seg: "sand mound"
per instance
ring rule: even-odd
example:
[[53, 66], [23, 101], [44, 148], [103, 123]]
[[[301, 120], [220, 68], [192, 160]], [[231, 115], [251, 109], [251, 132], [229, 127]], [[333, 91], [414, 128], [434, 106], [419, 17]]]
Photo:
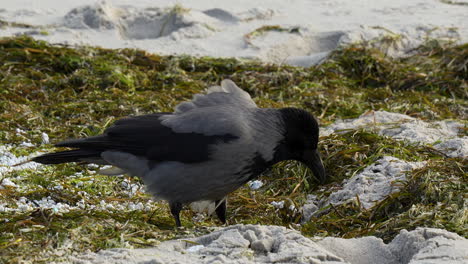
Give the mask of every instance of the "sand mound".
[[337, 48], [340, 40], [344, 33], [342, 32], [334, 32], [316, 33], [305, 27], [294, 26], [286, 27], [273, 26], [273, 27], [263, 29], [261, 28], [251, 33], [244, 38], [248, 48], [254, 54], [263, 60], [268, 62], [281, 64], [285, 63], [298, 66], [308, 66], [317, 64], [322, 60], [333, 50]]
[[405, 173], [417, 168], [420, 168], [424, 166], [425, 162], [408, 162], [389, 156], [385, 156], [366, 168], [360, 173], [348, 179], [341, 190], [334, 192], [330, 195], [328, 203], [337, 204], [343, 203], [351, 199], [355, 199], [358, 195], [362, 207], [366, 209], [370, 208], [378, 201], [382, 200], [392, 193], [399, 191], [399, 187], [393, 183], [400, 181], [404, 181], [406, 177]]
[[116, 8], [103, 1], [104, 2], [99, 2], [93, 5], [78, 7], [73, 9], [64, 16], [63, 21], [64, 26], [74, 29], [115, 29], [119, 27], [119, 18], [126, 12], [122, 9]]
[[201, 237], [182, 240], [165, 241], [155, 248], [141, 249], [117, 249], [103, 250], [97, 253], [88, 253], [70, 257], [68, 263], [84, 264], [101, 263], [261, 263], [312, 263], [316, 264], [325, 263], [331, 264], [346, 263], [364, 264], [379, 263], [383, 264], [398, 263], [462, 263], [468, 256], [465, 249], [468, 245], [468, 241], [457, 235], [444, 230], [427, 228], [419, 228], [410, 232], [403, 230], [389, 244], [385, 244], [381, 239], [374, 237], [368, 237], [349, 239], [334, 238], [330, 237], [324, 239], [318, 238], [312, 240], [303, 236], [297, 231], [277, 226], [245, 225], [234, 225]]
[[306, 48], [307, 52], [300, 54], [296, 54], [285, 58], [284, 62], [287, 64], [296, 66], [309, 67], [313, 65], [320, 64], [323, 60], [327, 58], [330, 53], [331, 52], [339, 47], [340, 40], [345, 34], [345, 32], [339, 31], [335, 31], [331, 32], [313, 33], [303, 38]]
[[423, 228], [419, 227], [414, 230], [409, 232], [403, 229], [389, 244], [384, 244], [381, 239], [373, 237], [367, 237], [350, 239], [332, 238], [328, 237], [316, 243], [352, 264], [371, 264], [375, 263], [386, 264], [405, 264], [409, 263], [414, 264], [464, 264], [468, 256], [465, 249], [468, 245], [468, 241], [454, 233], [449, 232], [445, 230], [432, 228]]
[[[428, 26], [419, 25], [411, 27], [407, 27], [399, 30], [392, 31], [383, 27], [376, 27], [364, 26], [357, 30], [349, 31], [327, 32], [323, 32], [312, 34], [307, 34], [303, 36], [303, 48], [297, 50], [296, 54], [291, 53], [284, 61], [291, 65], [307, 67], [321, 63], [328, 55], [332, 51], [340, 47], [345, 47], [354, 44], [360, 44], [367, 47], [378, 49], [387, 55], [395, 58], [408, 56], [414, 53], [417, 48], [429, 40], [434, 39], [444, 42], [457, 42], [460, 38], [460, 34], [453, 28], [437, 28]], [[272, 60], [272, 62], [278, 63], [278, 61]]]
[[303, 222], [307, 222], [311, 217], [316, 215], [322, 209], [330, 204], [337, 205], [345, 203], [351, 200], [356, 200], [358, 196], [362, 208], [366, 209], [370, 208], [390, 195], [400, 190], [397, 182], [402, 182], [406, 180], [406, 173], [414, 169], [423, 167], [426, 162], [408, 162], [390, 156], [386, 156], [367, 167], [360, 173], [351, 177], [350, 179], [344, 180], [342, 189], [332, 192], [328, 198], [320, 200], [314, 195], [309, 195], [306, 203], [303, 207]]
[[290, 65], [307, 67], [321, 63], [329, 54], [333, 50], [353, 44], [361, 44], [368, 47], [377, 48], [389, 56], [394, 57], [403, 57], [411, 55], [415, 49], [430, 39], [436, 39], [440, 41], [456, 41], [460, 39], [459, 33], [454, 28], [436, 28], [428, 26], [419, 25], [412, 27], [407, 27], [400, 30], [392, 31], [383, 27], [376, 27], [364, 26], [357, 30], [345, 31], [317, 32], [311, 26], [307, 27], [290, 27], [298, 30], [287, 30], [287, 26], [280, 29], [270, 30], [261, 34], [254, 34], [254, 37], [250, 37], [247, 42], [249, 48], [253, 49], [252, 53], [261, 60], [273, 63], [285, 63]]
[[200, 12], [176, 6], [169, 8], [150, 8], [140, 9], [132, 7], [115, 7], [104, 1], [95, 4], [76, 8], [67, 13], [63, 19], [63, 25], [68, 28], [73, 29], [115, 30], [119, 33], [122, 39], [154, 39], [171, 35], [175, 39], [186, 38], [204, 38], [209, 36], [215, 32], [217, 27], [217, 19]]
[[381, 135], [393, 137], [398, 140], [406, 140], [413, 143], [428, 144], [437, 144], [433, 146], [451, 157], [468, 157], [468, 136], [458, 137], [458, 135], [465, 125], [461, 123], [449, 120], [445, 121], [427, 122], [405, 115], [396, 113], [391, 113], [384, 111], [371, 111], [363, 114], [357, 119], [339, 120], [333, 124], [320, 130], [321, 136], [326, 136], [335, 133], [341, 133], [351, 130], [362, 129], [371, 130]]
[[151, 8], [140, 10], [136, 10], [126, 17], [122, 19], [122, 34], [125, 38], [134, 39], [147, 39], [163, 37], [174, 33], [174, 38], [202, 38], [210, 36], [216, 31], [217, 25], [217, 20], [201, 12], [175, 7], [171, 9]]
[[429, 40], [434, 39], [444, 42], [455, 42], [460, 40], [460, 34], [455, 28], [435, 27], [421, 24], [410, 27], [406, 27], [401, 29], [390, 29], [378, 26], [364, 26], [357, 30], [349, 32], [340, 39], [340, 46], [345, 46], [358, 43], [362, 44], [365, 46], [379, 49], [387, 55], [391, 57], [403, 57], [411, 55], [417, 48]]

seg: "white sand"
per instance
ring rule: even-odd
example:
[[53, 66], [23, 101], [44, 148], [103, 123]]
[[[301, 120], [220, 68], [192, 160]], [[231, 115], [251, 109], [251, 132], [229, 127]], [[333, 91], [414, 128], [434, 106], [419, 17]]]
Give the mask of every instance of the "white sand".
[[[111, 0], [104, 2], [89, 0], [74, 2], [59, 0], [14, 0], [0, 3], [0, 19], [8, 21], [21, 22], [41, 26], [39, 29], [30, 29], [7, 27], [0, 29], [0, 36], [7, 36], [25, 34], [54, 43], [97, 45], [109, 48], [137, 48], [160, 54], [188, 54], [200, 56], [256, 58], [268, 62], [307, 66], [318, 63], [331, 51], [342, 45], [358, 42], [365, 42], [371, 46], [379, 47], [391, 56], [405, 56], [427, 39], [434, 38], [462, 42], [468, 42], [468, 19], [466, 19], [467, 7], [443, 3], [435, 0], [383, 0], [377, 1], [363, 0], [355, 1], [325, 0], [309, 1], [305, 0], [283, 1], [264, 0], [260, 1], [216, 1], [202, 0], [198, 1], [180, 0], [175, 1], [157, 0]], [[265, 25], [278, 25], [287, 30], [282, 32], [272, 31], [248, 36], [246, 35]], [[169, 11], [176, 4], [188, 10], [175, 12]]]
[[[42, 166], [43, 165], [35, 162], [31, 162], [27, 163], [14, 167], [13, 165], [18, 164], [27, 160], [31, 157], [37, 154], [37, 153], [32, 154], [28, 157], [18, 157], [9, 151], [11, 147], [7, 145], [0, 145], [0, 179], [2, 179], [5, 174], [12, 171], [17, 170], [32, 169], [36, 169]], [[5, 183], [1, 182], [0, 182], [0, 190], [2, 185], [3, 184]], [[23, 145], [24, 143], [20, 144]]]
[[304, 221], [308, 221], [313, 216], [317, 213], [322, 212], [321, 209], [331, 204], [338, 205], [353, 200], [357, 200], [359, 197], [360, 206], [365, 209], [368, 209], [375, 205], [375, 203], [383, 200], [393, 193], [398, 192], [400, 187], [406, 179], [406, 173], [414, 169], [423, 167], [426, 162], [407, 162], [390, 156], [386, 156], [367, 167], [361, 172], [344, 181], [341, 189], [333, 192], [330, 196], [323, 200], [318, 200], [315, 195], [310, 195], [306, 203], [303, 208]]
[[[392, 137], [398, 140], [405, 140], [415, 144], [424, 144], [432, 146], [448, 156], [453, 157], [468, 158], [468, 136], [459, 136], [460, 130], [467, 126], [458, 122], [447, 120], [448, 121], [427, 122], [402, 114], [383, 111], [369, 111], [355, 119], [339, 120], [331, 125], [321, 129], [321, 136], [326, 136], [335, 133], [342, 133], [360, 129], [369, 130], [378, 134]], [[333, 192], [329, 197], [319, 199], [316, 195], [310, 195], [303, 207], [304, 221], [308, 221], [314, 215], [320, 213], [322, 209], [330, 204], [338, 205], [359, 198], [360, 206], [365, 209], [372, 207], [377, 202], [381, 201], [393, 193], [398, 191], [400, 186], [406, 179], [406, 173], [414, 169], [423, 167], [426, 162], [410, 162], [387, 156], [380, 159], [366, 168], [361, 172], [342, 182], [342, 188]]]
[[384, 111], [370, 111], [363, 114], [357, 119], [339, 120], [327, 127], [322, 128], [320, 132], [321, 136], [326, 136], [335, 133], [341, 133], [352, 130], [364, 129], [372, 131], [381, 135], [393, 137], [397, 140], [405, 140], [414, 143], [432, 145], [437, 149], [451, 157], [461, 157], [466, 158], [468, 155], [468, 136], [459, 136], [461, 130], [467, 126], [467, 124], [450, 120], [431, 122], [427, 122], [405, 115], [397, 113], [392, 113]]
[[297, 231], [277, 226], [243, 225], [231, 226], [201, 237], [181, 240], [165, 241], [155, 248], [143, 249], [118, 249], [104, 250], [97, 253], [90, 253], [75, 255], [69, 258], [68, 263], [82, 264], [105, 263], [184, 263], [188, 264], [195, 263], [286, 263], [337, 264], [341, 263], [364, 264], [404, 264], [408, 263], [417, 264], [429, 264], [436, 263], [459, 264], [466, 263], [468, 256], [468, 241], [457, 235], [440, 229], [420, 228], [410, 232], [403, 230], [389, 244], [385, 244], [382, 240], [374, 237], [367, 237], [351, 239], [331, 238], [332, 237], [310, 239], [303, 236]]

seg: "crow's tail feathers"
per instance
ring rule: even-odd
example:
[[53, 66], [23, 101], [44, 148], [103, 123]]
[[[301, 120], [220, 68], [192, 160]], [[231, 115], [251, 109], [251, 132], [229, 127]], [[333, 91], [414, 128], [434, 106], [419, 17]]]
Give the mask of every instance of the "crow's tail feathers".
[[[30, 160], [36, 162], [44, 164], [56, 164], [72, 162], [84, 162], [89, 163], [93, 162], [98, 163], [102, 162], [101, 151], [93, 150], [75, 149], [77, 150], [70, 150], [46, 154], [35, 157]], [[16, 165], [22, 165], [21, 164]]]

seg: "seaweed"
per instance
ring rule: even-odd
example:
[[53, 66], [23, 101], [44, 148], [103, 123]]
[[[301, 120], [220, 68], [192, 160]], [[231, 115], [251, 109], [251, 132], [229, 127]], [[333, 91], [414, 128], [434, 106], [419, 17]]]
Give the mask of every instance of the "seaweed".
[[[340, 118], [354, 118], [369, 110], [385, 110], [430, 120], [452, 119], [467, 120], [467, 67], [468, 45], [443, 44], [430, 41], [406, 58], [390, 58], [378, 50], [359, 46], [345, 47], [334, 52], [323, 64], [307, 68], [268, 64], [242, 59], [180, 56], [162, 56], [132, 49], [111, 50], [94, 47], [74, 47], [54, 45], [23, 36], [0, 39], [0, 139], [9, 152], [20, 157], [52, 150], [52, 145], [43, 143], [42, 133], [47, 133], [53, 143], [68, 138], [96, 135], [116, 120], [125, 116], [172, 110], [174, 106], [226, 78], [230, 78], [250, 93], [260, 107], [279, 107], [290, 106], [304, 108], [318, 117], [323, 127]], [[307, 235], [351, 237], [375, 235], [387, 241], [402, 229], [411, 230], [418, 226], [441, 227], [466, 237], [467, 208], [463, 201], [467, 191], [466, 161], [461, 158], [449, 158], [430, 147], [399, 141], [368, 131], [357, 130], [320, 138], [320, 148], [330, 178], [324, 187], [320, 187], [307, 169], [295, 162], [282, 162], [261, 176], [264, 186], [256, 191], [243, 187], [229, 196], [228, 223], [277, 224], [297, 229]], [[76, 208], [62, 212], [49, 209], [0, 211], [0, 262], [16, 263], [60, 261], [66, 254], [115, 247], [148, 247], [164, 240], [207, 233], [220, 222], [210, 217], [200, 218], [187, 209], [182, 214], [184, 229], [175, 229], [166, 203], [152, 200], [141, 188], [129, 194], [128, 186], [142, 186], [141, 180], [130, 177], [112, 177], [99, 175], [93, 167], [67, 164], [20, 170], [10, 170], [0, 175], [0, 181], [7, 178], [15, 182], [17, 186], [0, 189], [0, 205], [14, 208], [22, 197], [31, 200], [51, 199]], [[325, 196], [337, 189], [343, 181], [387, 154], [410, 161], [430, 160], [428, 165], [409, 174], [401, 190], [367, 210], [362, 209], [357, 201], [335, 206], [301, 226], [302, 213], [300, 209], [309, 194]], [[271, 201], [286, 201], [283, 209], [272, 206]], [[31, 142], [31, 147], [22, 146], [21, 142]]]

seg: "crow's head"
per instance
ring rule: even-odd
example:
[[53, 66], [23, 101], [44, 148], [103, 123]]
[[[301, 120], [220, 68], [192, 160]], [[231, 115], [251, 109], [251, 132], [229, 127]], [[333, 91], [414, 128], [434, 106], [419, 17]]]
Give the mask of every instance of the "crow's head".
[[314, 175], [321, 183], [325, 183], [326, 177], [325, 170], [323, 165], [317, 148], [319, 135], [319, 127], [315, 118], [310, 114], [304, 110], [293, 108], [283, 108], [279, 110], [284, 123], [284, 138], [276, 149], [275, 158], [277, 160], [296, 160], [301, 162], [311, 169]]

